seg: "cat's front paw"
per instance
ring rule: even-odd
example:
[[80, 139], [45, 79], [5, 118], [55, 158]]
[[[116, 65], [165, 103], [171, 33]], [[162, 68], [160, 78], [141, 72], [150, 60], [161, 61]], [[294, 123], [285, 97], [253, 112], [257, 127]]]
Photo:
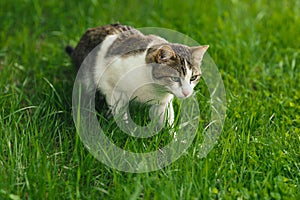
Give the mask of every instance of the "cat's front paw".
[[129, 124], [128, 115], [127, 113], [124, 113], [122, 117], [122, 121], [123, 120], [125, 124]]

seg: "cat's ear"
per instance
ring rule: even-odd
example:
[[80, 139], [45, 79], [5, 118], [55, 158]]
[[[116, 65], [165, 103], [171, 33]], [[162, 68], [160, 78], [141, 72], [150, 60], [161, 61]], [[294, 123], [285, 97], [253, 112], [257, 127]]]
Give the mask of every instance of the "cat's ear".
[[161, 46], [157, 51], [156, 58], [157, 63], [164, 63], [168, 61], [172, 58], [175, 57], [175, 53], [171, 47], [167, 45], [165, 45]]
[[200, 65], [201, 62], [205, 53], [209, 47], [209, 45], [205, 45], [201, 46], [191, 47], [191, 51], [192, 57], [195, 63]]

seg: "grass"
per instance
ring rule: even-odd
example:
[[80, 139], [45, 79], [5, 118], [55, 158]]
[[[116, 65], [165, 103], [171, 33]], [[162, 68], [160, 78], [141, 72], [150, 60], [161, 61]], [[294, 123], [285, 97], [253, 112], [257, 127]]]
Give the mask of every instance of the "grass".
[[[0, 199], [300, 199], [300, 77], [300, 3], [296, 1], [207, 1], [155, 1], [74, 1], [70, 4], [65, 1], [0, 1], [0, 134]], [[206, 158], [197, 158], [196, 153], [200, 140], [196, 139], [186, 154], [175, 162], [159, 171], [139, 174], [126, 173], [112, 169], [99, 162], [85, 149], [76, 132], [71, 113], [71, 97], [73, 84], [76, 75], [64, 50], [65, 44], [75, 45], [86, 28], [112, 23], [117, 21], [137, 27], [162, 27], [176, 30], [188, 35], [200, 43], [210, 45], [209, 53], [218, 66], [223, 78], [227, 96], [227, 115], [223, 131], [216, 145]]]

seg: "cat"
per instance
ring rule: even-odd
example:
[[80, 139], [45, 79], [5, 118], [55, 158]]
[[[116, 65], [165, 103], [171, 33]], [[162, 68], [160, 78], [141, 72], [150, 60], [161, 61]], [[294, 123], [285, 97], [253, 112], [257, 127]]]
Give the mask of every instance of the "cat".
[[[128, 98], [133, 99], [139, 102], [152, 105], [149, 113], [151, 120], [158, 116], [157, 127], [163, 126], [166, 120], [169, 125], [174, 124], [174, 111], [172, 103], [174, 96], [178, 98], [186, 98], [192, 95], [194, 87], [197, 85], [201, 76], [201, 70], [200, 66], [204, 55], [209, 46], [207, 45], [191, 47], [181, 44], [171, 43], [161, 37], [154, 35], [145, 35], [133, 27], [119, 24], [112, 24], [99, 27], [88, 29], [82, 37], [75, 48], [69, 46], [65, 47], [72, 60], [75, 67], [79, 68], [86, 57], [97, 45], [98, 47], [96, 58], [87, 73], [89, 78], [86, 79], [86, 84], [95, 84], [98, 90], [103, 94], [108, 105], [114, 115], [118, 115], [123, 106], [128, 102]], [[125, 113], [122, 119], [127, 120], [127, 114]], [[125, 74], [129, 74], [127, 78]]]

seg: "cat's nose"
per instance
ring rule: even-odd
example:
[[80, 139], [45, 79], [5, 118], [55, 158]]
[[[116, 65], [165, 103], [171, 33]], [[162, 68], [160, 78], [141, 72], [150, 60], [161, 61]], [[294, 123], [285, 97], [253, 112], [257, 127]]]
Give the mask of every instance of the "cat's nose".
[[190, 92], [186, 90], [183, 90], [182, 92], [185, 97], [189, 96]]

